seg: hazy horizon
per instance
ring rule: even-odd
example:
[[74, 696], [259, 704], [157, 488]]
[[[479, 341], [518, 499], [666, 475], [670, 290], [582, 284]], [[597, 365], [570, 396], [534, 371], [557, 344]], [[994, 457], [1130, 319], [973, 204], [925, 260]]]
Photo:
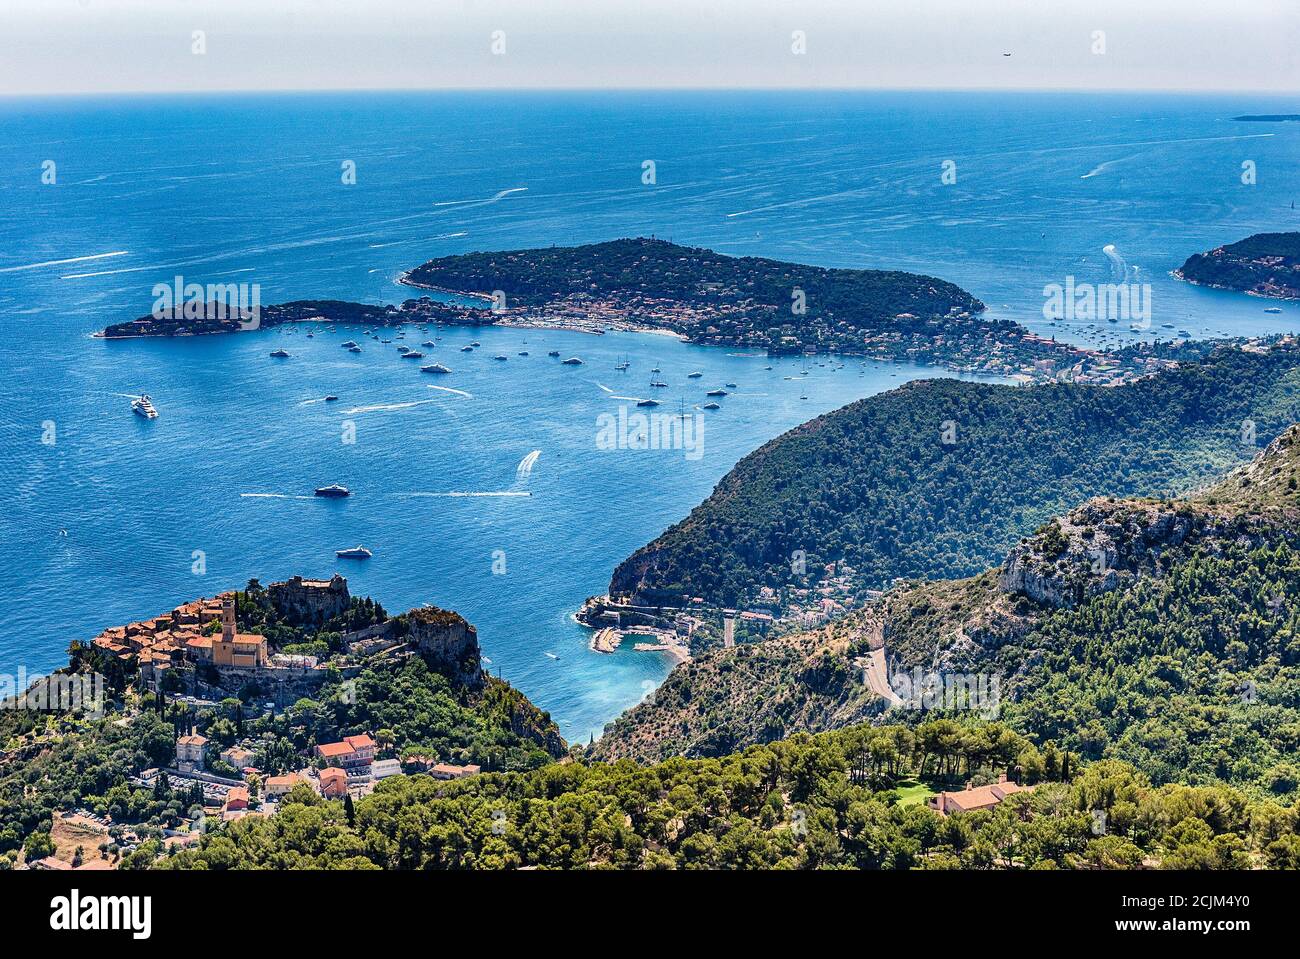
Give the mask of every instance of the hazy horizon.
[[595, 0], [555, 0], [541, 9], [515, 0], [455, 0], [434, 9], [419, 0], [380, 0], [360, 8], [346, 0], [286, 0], [270, 5], [254, 0], [195, 0], [182, 6], [162, 0], [122, 0], [109, 8], [100, 0], [8, 0], [0, 18], [0, 95], [466, 90], [864, 90], [1229, 93], [1287, 94], [1300, 87], [1300, 10], [1292, 0], [1241, 0], [1230, 7], [1177, 0], [1149, 0], [1136, 9], [1130, 0], [1061, 1], [1047, 9], [1029, 0], [918, 0], [867, 10], [845, 0], [810, 0], [794, 9], [779, 0], [664, 0], [652, 9]]

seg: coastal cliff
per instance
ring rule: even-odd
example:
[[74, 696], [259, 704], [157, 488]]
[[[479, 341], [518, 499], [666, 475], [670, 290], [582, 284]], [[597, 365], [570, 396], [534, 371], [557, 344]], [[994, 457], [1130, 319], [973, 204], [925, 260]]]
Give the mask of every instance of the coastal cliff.
[[1175, 275], [1191, 283], [1221, 289], [1238, 291], [1262, 297], [1295, 300], [1300, 298], [1300, 232], [1255, 234], [1243, 240], [1189, 257]]

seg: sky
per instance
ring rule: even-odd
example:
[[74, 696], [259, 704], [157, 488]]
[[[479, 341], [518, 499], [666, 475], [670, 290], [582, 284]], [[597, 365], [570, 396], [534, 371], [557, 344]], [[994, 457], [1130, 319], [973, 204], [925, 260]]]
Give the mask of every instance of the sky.
[[1130, 89], [1293, 92], [1300, 88], [1300, 0], [639, 0], [0, 0], [0, 94], [268, 90], [512, 88], [731, 88]]

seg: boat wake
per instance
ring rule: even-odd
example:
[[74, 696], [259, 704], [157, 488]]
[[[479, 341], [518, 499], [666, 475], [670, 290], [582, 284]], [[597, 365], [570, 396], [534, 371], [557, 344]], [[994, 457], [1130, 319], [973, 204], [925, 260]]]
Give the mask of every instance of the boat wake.
[[472, 394], [466, 391], [454, 388], [443, 386], [428, 384], [426, 384], [427, 388], [450, 393], [467, 398], [473, 398]]
[[0, 268], [0, 273], [9, 273], [80, 262], [84, 262], [128, 255], [128, 251], [114, 251], [85, 256], [46, 261], [19, 266]]
[[403, 403], [384, 404], [356, 407], [344, 411], [345, 415], [375, 412], [396, 411], [437, 402], [436, 400], [428, 400], [411, 401]]
[[513, 193], [524, 192], [529, 188], [523, 187], [517, 187], [499, 191], [488, 199], [443, 201], [432, 204], [436, 207], [463, 206], [468, 207], [494, 204]]
[[412, 498], [453, 498], [476, 497], [528, 497], [532, 495], [529, 491], [508, 490], [510, 491], [461, 491], [439, 492], [413, 492], [400, 495]]
[[314, 496], [286, 494], [257, 492], [245, 492], [240, 494], [241, 498], [278, 499], [296, 499], [301, 500], [314, 499]]

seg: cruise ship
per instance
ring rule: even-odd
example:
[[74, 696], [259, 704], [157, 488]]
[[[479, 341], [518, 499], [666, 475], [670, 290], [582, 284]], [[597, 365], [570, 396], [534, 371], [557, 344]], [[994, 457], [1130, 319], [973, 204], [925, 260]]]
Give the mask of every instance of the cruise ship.
[[158, 417], [158, 412], [151, 402], [151, 398], [146, 394], [142, 395], [132, 400], [131, 407], [136, 414], [147, 419], [153, 419]]

